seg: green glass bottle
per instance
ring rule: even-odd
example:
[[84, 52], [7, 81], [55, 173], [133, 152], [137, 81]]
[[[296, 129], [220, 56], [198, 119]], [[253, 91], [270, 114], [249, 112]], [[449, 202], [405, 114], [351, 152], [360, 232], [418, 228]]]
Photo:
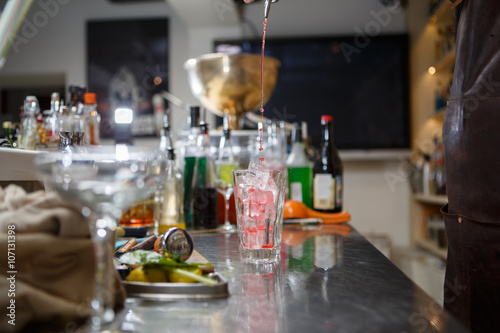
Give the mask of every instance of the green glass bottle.
[[292, 149], [287, 159], [286, 164], [288, 175], [288, 199], [303, 202], [307, 207], [312, 208], [311, 190], [312, 186], [312, 163], [309, 161], [305, 152], [305, 147], [303, 142], [303, 138], [301, 124], [295, 123], [292, 132]]

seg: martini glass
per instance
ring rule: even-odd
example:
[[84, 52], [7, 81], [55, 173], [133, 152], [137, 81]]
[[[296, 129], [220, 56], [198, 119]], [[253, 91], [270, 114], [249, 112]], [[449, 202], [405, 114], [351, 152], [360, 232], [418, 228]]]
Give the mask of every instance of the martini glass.
[[233, 192], [233, 188], [232, 171], [238, 168], [237, 158], [234, 156], [229, 127], [228, 114], [225, 114], [224, 121], [224, 127], [218, 151], [218, 155], [215, 163], [218, 182], [218, 191], [224, 197], [225, 217], [224, 224], [219, 227], [219, 230], [227, 232], [236, 232], [236, 226], [230, 223], [229, 218], [230, 199]]
[[83, 151], [71, 150], [64, 152], [50, 152], [39, 154], [35, 159], [37, 171], [47, 187], [55, 191], [69, 203], [81, 209], [82, 214], [88, 218], [91, 236], [94, 243], [96, 259], [96, 285], [95, 294], [91, 304], [93, 314], [91, 318], [91, 325], [98, 328], [114, 319], [113, 302], [113, 265], [112, 261], [114, 250], [113, 240], [118, 220], [126, 209], [137, 202], [146, 199], [161, 187], [162, 178], [162, 170], [165, 170], [166, 160], [166, 155], [134, 147], [129, 147], [122, 145], [104, 147], [90, 148]]

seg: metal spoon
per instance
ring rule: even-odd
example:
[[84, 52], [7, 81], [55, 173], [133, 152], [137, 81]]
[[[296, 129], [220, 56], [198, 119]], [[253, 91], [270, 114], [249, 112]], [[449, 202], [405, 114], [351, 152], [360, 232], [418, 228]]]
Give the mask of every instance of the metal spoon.
[[193, 252], [194, 248], [194, 244], [193, 240], [191, 236], [186, 230], [178, 228], [171, 228], [165, 232], [160, 243], [160, 253], [164, 253], [167, 252], [171, 254], [178, 255], [182, 260], [186, 260], [190, 257]]

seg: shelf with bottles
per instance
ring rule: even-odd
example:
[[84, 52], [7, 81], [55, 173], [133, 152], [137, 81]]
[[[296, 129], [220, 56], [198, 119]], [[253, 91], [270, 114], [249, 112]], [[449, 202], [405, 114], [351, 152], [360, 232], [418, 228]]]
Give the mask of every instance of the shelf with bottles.
[[429, 22], [433, 24], [444, 20], [448, 20], [454, 17], [454, 12], [452, 8], [452, 3], [448, 0], [430, 0], [429, 11], [430, 15]]
[[[71, 132], [71, 135], [75, 140], [71, 140], [72, 144], [80, 140], [82, 144], [96, 146], [100, 144], [100, 116], [97, 111], [96, 97], [95, 93], [86, 92], [86, 88], [82, 87], [70, 86], [71, 97], [69, 105], [65, 105], [63, 100], [60, 96], [60, 92], [53, 92], [50, 97], [50, 109], [42, 110], [37, 97], [33, 95], [27, 95], [24, 103], [20, 108], [19, 123], [14, 123], [10, 121], [6, 121], [2, 124], [3, 132], [0, 138], [6, 135], [11, 147], [29, 150], [54, 151], [59, 149], [61, 140], [59, 133], [67, 132]], [[78, 88], [76, 92], [72, 92], [71, 88]], [[75, 133], [79, 133], [78, 138], [81, 139], [76, 140]]]
[[421, 201], [415, 198], [414, 205], [418, 206], [418, 212], [415, 213], [415, 222], [413, 226], [413, 244], [443, 259], [446, 259], [446, 251], [448, 246], [445, 227], [443, 217], [440, 211], [441, 204], [445, 202], [445, 199], [440, 196], [420, 196]]
[[429, 22], [434, 31], [434, 52], [435, 66], [436, 70], [441, 70], [446, 68], [451, 70], [454, 64], [455, 52], [455, 11], [451, 8], [451, 4], [449, 0], [442, 0], [441, 2], [437, 1], [431, 1], [430, 5], [431, 15]]
[[432, 194], [416, 193], [413, 195], [413, 199], [418, 202], [424, 204], [441, 205], [441, 206], [445, 205], [448, 201], [448, 199], [446, 195], [440, 194]]
[[432, 140], [429, 140], [425, 151], [423, 149], [418, 149], [418, 154], [413, 155], [412, 163], [411, 186], [414, 200], [421, 203], [440, 204], [444, 205], [446, 202], [446, 178], [443, 141], [441, 137], [436, 137]]

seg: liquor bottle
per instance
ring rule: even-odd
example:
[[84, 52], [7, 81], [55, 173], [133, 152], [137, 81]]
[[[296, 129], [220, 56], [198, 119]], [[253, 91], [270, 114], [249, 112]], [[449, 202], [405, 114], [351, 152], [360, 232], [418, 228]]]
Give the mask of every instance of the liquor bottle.
[[67, 114], [61, 119], [60, 126], [60, 131], [65, 132], [85, 132], [85, 120], [83, 116], [84, 101], [83, 96], [86, 88], [75, 86], [69, 86], [70, 96], [70, 100], [67, 106]]
[[84, 93], [84, 107], [83, 112], [85, 124], [85, 143], [92, 145], [100, 145], [100, 126], [101, 118], [99, 113], [97, 112], [96, 95], [95, 93], [89, 93]]
[[211, 155], [210, 142], [210, 138], [208, 134], [208, 124], [202, 122], [200, 125], [200, 134], [198, 138], [198, 154], [196, 158], [193, 175], [191, 195], [192, 225], [195, 230], [208, 229], [214, 229], [218, 227], [217, 212], [217, 181], [214, 163]]
[[39, 111], [39, 104], [37, 98], [34, 96], [27, 96], [24, 103], [24, 117], [22, 125], [20, 142], [19, 143], [19, 148], [26, 149], [35, 150], [38, 143], [40, 143], [40, 137], [37, 128], [37, 122], [36, 115]]
[[174, 149], [171, 147], [167, 147], [166, 152], [168, 157], [168, 161], [165, 174], [165, 183], [162, 189], [158, 193], [156, 200], [160, 208], [160, 209], [155, 210], [159, 212], [159, 216], [155, 219], [158, 223], [156, 229], [157, 235], [162, 235], [169, 229], [175, 227], [185, 229], [186, 227], [183, 215], [183, 189], [182, 174], [176, 165]]
[[444, 155], [444, 150], [443, 143], [442, 139], [435, 138], [435, 151], [434, 155], [435, 165], [435, 172], [436, 190], [436, 194], [441, 195], [446, 195], [446, 181]]
[[190, 130], [187, 141], [183, 146], [183, 156], [184, 164], [183, 162], [184, 176], [184, 216], [187, 230], [192, 229], [193, 225], [192, 224], [191, 198], [191, 194], [193, 179], [193, 174], [198, 150], [197, 141], [199, 134], [198, 122], [200, 114], [200, 108], [197, 106], [192, 106], [190, 112]]
[[423, 187], [422, 185], [423, 190], [423, 194], [430, 195], [428, 194], [433, 194], [433, 177], [431, 160], [431, 156], [428, 154], [424, 154], [423, 156], [424, 160], [423, 164], [422, 179]]
[[324, 115], [321, 117], [322, 133], [320, 152], [315, 161], [313, 171], [313, 209], [324, 212], [332, 213], [342, 211], [343, 189], [343, 166], [334, 143], [333, 134], [333, 117], [329, 115]]
[[66, 126], [68, 121], [67, 119], [69, 116], [69, 110], [65, 103], [63, 99], [61, 99], [60, 102], [58, 116], [58, 122], [59, 120], [58, 128], [58, 132], [62, 132], [65, 127]]
[[307, 207], [312, 208], [311, 201], [312, 175], [312, 163], [307, 159], [302, 133], [302, 129], [299, 123], [294, 123], [292, 133], [292, 146], [291, 151], [286, 161], [286, 164], [288, 176], [288, 198], [296, 201], [303, 202]]
[[165, 152], [169, 149], [174, 147], [170, 125], [169, 121], [168, 116], [167, 114], [164, 114], [163, 119], [163, 125], [161, 130], [160, 133], [161, 138], [160, 139], [160, 143], [159, 150]]
[[13, 142], [12, 127], [12, 123], [9, 121], [4, 121], [2, 124], [3, 131], [3, 135], [5, 139], [7, 139], [10, 143], [12, 147], [14, 142], [14, 140]]
[[44, 123], [44, 117], [48, 116], [48, 115], [45, 109], [45, 111], [40, 112], [40, 108], [39, 111], [35, 114], [37, 126], [37, 130], [39, 138], [39, 143], [43, 143], [44, 138], [45, 134]]
[[44, 134], [42, 142], [49, 145], [53, 144], [57, 144], [59, 141], [59, 124], [60, 116], [59, 112], [60, 104], [60, 95], [57, 91], [51, 94], [51, 107], [47, 115], [44, 120]]

